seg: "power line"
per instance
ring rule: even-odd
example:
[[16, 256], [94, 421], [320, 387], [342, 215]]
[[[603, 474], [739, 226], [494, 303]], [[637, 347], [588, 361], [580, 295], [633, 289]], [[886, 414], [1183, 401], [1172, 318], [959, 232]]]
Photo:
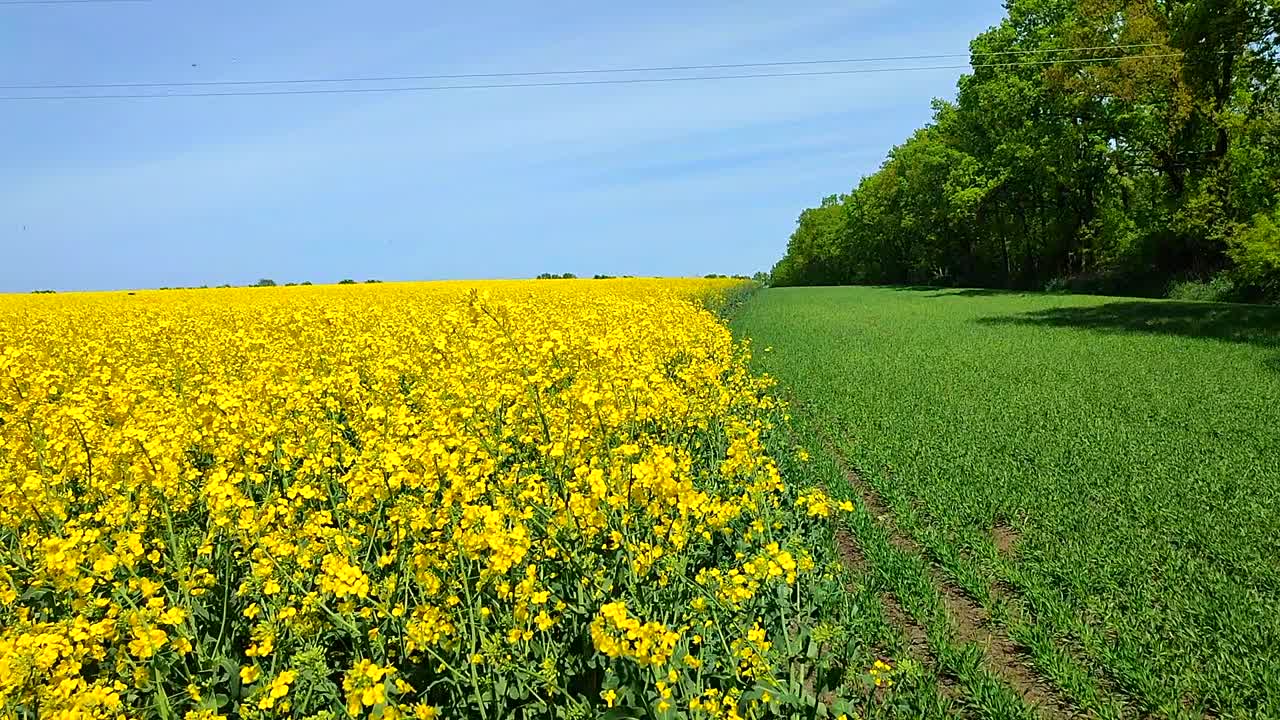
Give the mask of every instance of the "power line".
[[239, 86], [374, 82], [394, 82], [571, 75], [719, 70], [792, 66], [845, 64], [1021, 55], [1044, 53], [1088, 52], [1128, 50], [1167, 46], [1160, 43], [1135, 44], [1032, 50], [997, 51], [982, 53], [959, 53], [809, 60], [775, 61], [743, 63], [612, 68], [601, 68], [453, 74], [339, 77], [333, 78], [300, 78], [265, 80], [147, 82], [79, 84], [46, 84], [0, 85], [0, 90], [108, 89], [125, 88]]
[[1180, 53], [1132, 55], [1092, 58], [1076, 58], [1023, 62], [943, 65], [794, 72], [787, 72], [647, 78], [628, 78], [597, 80], [574, 80], [522, 83], [414, 86], [366, 88], [322, 88], [318, 89], [175, 93], [125, 93], [117, 94], [0, 96], [0, 101], [76, 100], [274, 96], [416, 92], [462, 90], [528, 88], [686, 82], [770, 78], [831, 76], [896, 72], [1043, 66], [1059, 64], [1077, 64], [1136, 59], [1156, 59], [1182, 57]]
[[153, 0], [0, 0], [0, 6], [46, 5], [71, 5], [94, 4], [143, 3], [151, 2]]

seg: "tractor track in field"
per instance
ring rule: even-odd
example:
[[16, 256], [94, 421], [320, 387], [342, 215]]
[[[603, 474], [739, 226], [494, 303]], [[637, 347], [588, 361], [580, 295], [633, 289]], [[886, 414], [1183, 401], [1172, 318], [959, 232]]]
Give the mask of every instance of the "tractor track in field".
[[[953, 701], [959, 701], [961, 693], [954, 679], [949, 675], [939, 672], [939, 663], [929, 644], [924, 627], [913, 619], [903, 608], [893, 593], [883, 593], [880, 598], [886, 617], [891, 625], [897, 629], [905, 642], [907, 653], [926, 667], [935, 672], [939, 685], [938, 689], [944, 696]], [[838, 528], [835, 536], [838, 555], [846, 566], [862, 570], [869, 570], [869, 564], [856, 539], [845, 528]]]
[[814, 456], [811, 466], [784, 456], [797, 481], [829, 487], [833, 499], [866, 506], [837, 516], [851, 538], [839, 540], [846, 563], [860, 566], [858, 596], [873, 614], [880, 643], [917, 660], [923, 650], [911, 627], [879, 597], [890, 592], [926, 634], [933, 655], [963, 693], [960, 714], [1034, 720], [1034, 711], [1018, 696], [1024, 669], [1070, 703], [1040, 711], [1098, 718], [1277, 716], [1272, 637], [1280, 637], [1280, 622], [1256, 609], [1280, 574], [1269, 553], [1280, 521], [1274, 502], [1280, 437], [1263, 429], [1275, 427], [1280, 388], [1267, 349], [1276, 345], [1280, 317], [1260, 307], [1008, 293], [987, 297], [962, 291], [922, 292], [900, 287], [816, 287], [766, 290], [732, 321], [735, 335], [753, 344], [752, 368], [768, 376], [795, 419], [794, 435]]
[[[830, 437], [819, 430], [819, 439], [873, 519], [884, 532], [890, 544], [902, 552], [919, 557], [924, 561], [930, 581], [941, 597], [948, 616], [952, 619], [955, 639], [962, 644], [973, 644], [982, 649], [986, 668], [1003, 681], [1048, 720], [1073, 717], [1080, 712], [1055, 686], [1032, 669], [1030, 657], [992, 621], [986, 611], [945, 576], [945, 572], [929, 558], [920, 545], [898, 528], [893, 513], [874, 488], [853, 469]], [[888, 593], [883, 599], [887, 616], [903, 635], [911, 652], [928, 666], [937, 669], [938, 663], [923, 626], [905, 611], [896, 597]], [[837, 535], [837, 545], [841, 559], [852, 567], [866, 566], [867, 561], [855, 539], [847, 531]], [[955, 686], [948, 684], [941, 689], [954, 698]], [[1014, 538], [1008, 538], [1008, 547], [1012, 546]]]

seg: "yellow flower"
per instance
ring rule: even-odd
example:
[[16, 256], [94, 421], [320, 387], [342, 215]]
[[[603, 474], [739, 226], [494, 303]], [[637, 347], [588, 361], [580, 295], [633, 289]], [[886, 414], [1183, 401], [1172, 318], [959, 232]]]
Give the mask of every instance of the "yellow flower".
[[271, 696], [279, 698], [287, 694], [289, 685], [293, 683], [296, 679], [296, 673], [290, 669], [282, 672], [272, 681], [271, 688]]
[[364, 658], [345, 674], [343, 684], [347, 697], [347, 708], [350, 715], [358, 715], [363, 707], [372, 707], [386, 702], [386, 690], [383, 680], [395, 672], [394, 668], [382, 667]]
[[289, 692], [289, 687], [296, 679], [296, 672], [289, 670], [285, 670], [276, 676], [264, 690], [264, 694], [259, 700], [258, 705], [259, 709], [266, 710], [274, 708]]
[[151, 657], [163, 646], [167, 639], [167, 634], [163, 631], [155, 628], [135, 627], [133, 631], [133, 637], [128, 646], [131, 654], [140, 659], [146, 659]]
[[378, 684], [363, 690], [362, 695], [362, 701], [365, 706], [373, 706], [384, 702], [386, 698], [384, 685]]
[[893, 685], [892, 675], [893, 669], [890, 665], [878, 659], [873, 664], [869, 672], [877, 687], [889, 687]]
[[616, 701], [617, 694], [614, 689], [608, 689], [600, 693], [601, 698], [605, 701], [607, 708], [613, 708]]
[[172, 607], [162, 613], [159, 618], [159, 623], [172, 626], [180, 624], [185, 620], [187, 615], [185, 610], [180, 607]]
[[[324, 672], [342, 676], [343, 701], [351, 715], [435, 717], [436, 708], [414, 704], [389, 661], [451, 672], [477, 657], [485, 668], [528, 667], [560, 683], [550, 641], [587, 632], [595, 652], [662, 680], [668, 709], [714, 704], [718, 717], [736, 717], [739, 695], [729, 692], [685, 698], [676, 684], [685, 668], [708, 670], [695, 656], [709, 627], [742, 627], [728, 672], [758, 673], [762, 683], [789, 666], [767, 640], [779, 627], [753, 627], [752, 599], [802, 591], [815, 563], [796, 532], [839, 506], [822, 491], [790, 489], [767, 447], [786, 411], [771, 394], [772, 380], [751, 374], [749, 349], [708, 309], [736, 285], [732, 280], [619, 279], [606, 282], [482, 282], [69, 294], [52, 297], [0, 296], [0, 415], [24, 421], [0, 423], [0, 533], [12, 541], [12, 556], [0, 555], [0, 603], [7, 621], [0, 630], [0, 702], [60, 716], [59, 698], [93, 698], [104, 717], [166, 697], [208, 703], [199, 680], [217, 672], [196, 639], [221, 637], [225, 621], [251, 664], [239, 669], [251, 711], [287, 715], [304, 666], [280, 671], [282, 661], [311, 653]], [[690, 590], [667, 607], [643, 603], [639, 585]], [[161, 678], [151, 660], [171, 649], [190, 672]], [[565, 588], [598, 611], [584, 620], [558, 593]], [[459, 641], [477, 624], [486, 643], [477, 649]], [[23, 678], [21, 691], [3, 685], [5, 676]], [[38, 600], [21, 596], [25, 587], [42, 588]], [[206, 613], [224, 601], [240, 611]]]

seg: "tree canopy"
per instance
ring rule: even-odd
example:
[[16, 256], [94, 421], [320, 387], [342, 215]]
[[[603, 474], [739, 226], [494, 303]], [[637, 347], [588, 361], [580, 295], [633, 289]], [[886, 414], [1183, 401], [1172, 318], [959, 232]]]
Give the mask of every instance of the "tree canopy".
[[801, 213], [784, 257], [773, 267], [772, 284], [927, 283], [1039, 289], [1056, 282], [1141, 294], [1161, 291], [1171, 280], [1225, 276], [1247, 300], [1280, 294], [1280, 9], [1269, 0], [1008, 0], [1006, 18], [970, 43], [972, 73], [961, 77], [954, 101], [935, 100], [932, 121], [890, 152], [881, 167], [846, 194], [832, 195]]

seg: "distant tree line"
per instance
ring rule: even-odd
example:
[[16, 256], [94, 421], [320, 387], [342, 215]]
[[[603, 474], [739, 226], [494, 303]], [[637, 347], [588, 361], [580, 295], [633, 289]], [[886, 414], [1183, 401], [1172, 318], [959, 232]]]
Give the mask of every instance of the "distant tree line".
[[[551, 273], [542, 273], [535, 279], [577, 279], [576, 275], [572, 273], [555, 274]], [[246, 287], [276, 287], [281, 285], [274, 280], [269, 278], [261, 278]], [[210, 285], [198, 286], [164, 286], [155, 289], [164, 291], [175, 290], [209, 289]], [[634, 274], [617, 276], [602, 274], [596, 274], [591, 277], [596, 280], [623, 278], [635, 278]], [[746, 280], [748, 276], [742, 275], [730, 275], [708, 274], [705, 278], [730, 278]], [[757, 273], [751, 278], [762, 284], [768, 282], [768, 275], [764, 273]], [[300, 282], [285, 282], [284, 286], [289, 287], [314, 285], [310, 280]], [[359, 284], [355, 279], [345, 278], [338, 281], [337, 285], [350, 285]], [[34, 294], [52, 294], [56, 292], [51, 289], [38, 289], [30, 292]], [[384, 281], [376, 279], [365, 279], [364, 284], [378, 284]], [[227, 283], [215, 286], [221, 289], [236, 287], [232, 284]]]
[[[753, 279], [759, 282], [766, 282], [769, 274], [757, 272], [752, 278], [745, 275], [728, 275], [712, 273], [702, 276], [707, 279], [726, 279], [730, 278], [744, 280]], [[549, 273], [538, 274], [535, 279], [543, 280], [548, 279], [577, 279], [576, 275], [572, 273], [563, 273], [561, 274]], [[591, 279], [600, 280], [623, 278], [634, 278], [634, 275], [626, 275], [618, 276], [603, 274], [594, 274]]]
[[[1225, 298], [1256, 300], [1280, 297], [1280, 5], [1270, 0], [1007, 0], [1005, 20], [971, 42], [973, 74], [962, 76], [955, 101], [934, 100], [932, 121], [890, 152], [881, 167], [846, 194], [832, 195], [801, 213], [785, 254], [770, 273], [774, 285], [848, 284], [929, 284], [1159, 294], [1177, 280], [1214, 284]], [[1086, 52], [1061, 49], [1123, 46], [1128, 49]], [[1150, 58], [1113, 59], [1121, 55], [1144, 55]]]
[[[239, 287], [276, 287], [282, 285], [271, 278], [261, 278], [249, 285]], [[210, 285], [204, 284], [197, 286], [162, 286], [154, 289], [159, 290], [181, 290], [210, 289]], [[303, 281], [299, 282], [285, 282], [282, 286], [290, 287], [315, 285], [310, 281]], [[342, 285], [358, 284], [356, 280], [350, 279], [342, 279], [336, 283]], [[233, 288], [238, 286], [228, 283], [224, 283], [212, 287], [219, 289]], [[362, 282], [369, 284], [376, 284], [384, 281], [376, 279], [368, 279]], [[37, 290], [31, 292], [36, 293], [46, 292], [51, 294], [54, 290]]]

